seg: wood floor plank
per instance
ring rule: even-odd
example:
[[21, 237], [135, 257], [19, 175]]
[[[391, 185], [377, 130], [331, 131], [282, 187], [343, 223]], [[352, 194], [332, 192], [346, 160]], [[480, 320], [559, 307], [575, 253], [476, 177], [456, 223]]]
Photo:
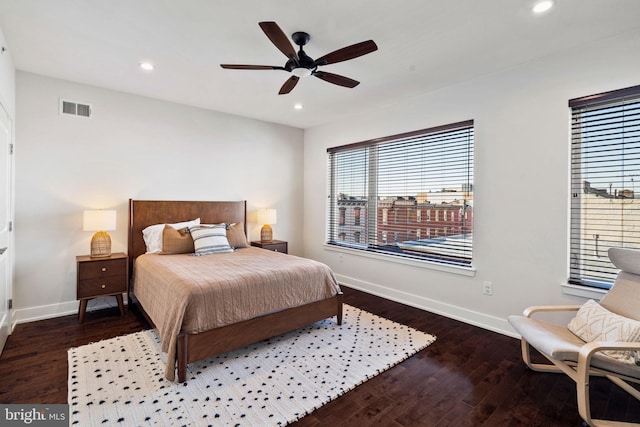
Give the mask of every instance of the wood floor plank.
[[[437, 427], [518, 426], [582, 426], [577, 410], [575, 385], [566, 375], [538, 373], [528, 370], [520, 360], [520, 341], [451, 319], [348, 288], [343, 288], [346, 303], [437, 336], [436, 342], [407, 360], [366, 382], [293, 424], [298, 427], [379, 425], [396, 427], [433, 426]], [[116, 309], [87, 313], [85, 323], [79, 324], [75, 315], [17, 325], [0, 358], [0, 403], [67, 403], [67, 349], [73, 347], [147, 329], [150, 325], [134, 310], [127, 310], [123, 318]], [[619, 420], [640, 422], [640, 403], [601, 377], [591, 380], [592, 396], [592, 412], [597, 416], [604, 415]]]

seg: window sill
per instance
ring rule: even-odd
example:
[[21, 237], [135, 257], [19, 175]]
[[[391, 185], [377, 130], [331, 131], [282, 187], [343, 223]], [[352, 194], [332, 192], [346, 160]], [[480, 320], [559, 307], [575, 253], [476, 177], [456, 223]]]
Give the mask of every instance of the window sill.
[[575, 285], [567, 283], [562, 284], [562, 290], [563, 294], [568, 295], [576, 296], [588, 299], [593, 299], [599, 301], [608, 291], [604, 289], [600, 289], [586, 286]]
[[420, 268], [440, 271], [455, 274], [471, 277], [474, 277], [476, 270], [472, 267], [467, 267], [441, 264], [425, 260], [418, 260], [391, 255], [387, 255], [370, 252], [327, 244], [323, 244], [326, 251], [337, 252], [365, 258], [369, 258], [385, 262], [396, 264], [402, 264]]

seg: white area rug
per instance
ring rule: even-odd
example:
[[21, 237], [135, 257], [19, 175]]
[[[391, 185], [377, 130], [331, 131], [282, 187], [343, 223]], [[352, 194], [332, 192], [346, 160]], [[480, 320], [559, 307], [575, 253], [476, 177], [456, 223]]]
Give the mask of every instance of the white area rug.
[[68, 350], [69, 372], [68, 399], [71, 416], [70, 425], [87, 426], [117, 425], [122, 426], [174, 426], [241, 425], [250, 426], [285, 425], [300, 418], [414, 354], [435, 341], [435, 337], [344, 304], [344, 318], [342, 327], [337, 325], [334, 317], [287, 334], [189, 365], [186, 384], [165, 381], [163, 356], [158, 339], [153, 331], [143, 331]]

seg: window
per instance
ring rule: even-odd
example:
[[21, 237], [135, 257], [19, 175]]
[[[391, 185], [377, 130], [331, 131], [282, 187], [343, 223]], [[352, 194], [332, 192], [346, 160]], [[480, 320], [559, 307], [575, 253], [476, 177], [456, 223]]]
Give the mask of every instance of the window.
[[346, 225], [346, 208], [342, 207], [339, 210], [339, 225], [343, 226]]
[[[328, 234], [327, 243], [396, 256], [424, 259], [449, 264], [468, 266], [472, 262], [473, 220], [473, 151], [474, 135], [473, 120], [328, 149], [328, 163], [330, 184]], [[350, 204], [359, 204], [362, 211], [358, 239], [339, 239], [345, 229], [341, 209]], [[445, 217], [447, 211], [456, 209], [463, 213], [457, 218], [451, 213], [449, 226], [435, 232], [435, 239], [428, 228], [425, 237], [416, 232], [422, 219], [422, 211], [427, 212], [427, 221]]]
[[607, 252], [610, 247], [621, 247], [640, 248], [640, 200], [636, 203], [635, 190], [636, 183], [640, 184], [640, 86], [572, 100], [568, 104], [572, 108], [571, 169], [571, 222], [569, 283], [609, 289], [618, 271], [608, 258]]

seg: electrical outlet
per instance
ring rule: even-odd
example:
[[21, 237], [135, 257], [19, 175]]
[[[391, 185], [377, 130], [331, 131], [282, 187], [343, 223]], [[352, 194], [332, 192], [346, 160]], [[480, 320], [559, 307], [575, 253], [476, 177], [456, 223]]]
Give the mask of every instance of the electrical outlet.
[[493, 286], [492, 282], [488, 281], [484, 281], [483, 284], [483, 294], [488, 295], [492, 295], [493, 290]]

